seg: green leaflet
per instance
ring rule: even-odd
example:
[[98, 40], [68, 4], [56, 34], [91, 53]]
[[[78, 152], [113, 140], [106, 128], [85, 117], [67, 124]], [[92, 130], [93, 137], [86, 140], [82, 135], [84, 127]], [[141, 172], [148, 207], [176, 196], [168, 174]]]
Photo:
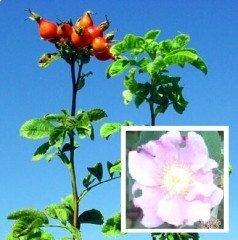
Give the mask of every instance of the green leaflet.
[[34, 154], [33, 158], [32, 159], [33, 161], [37, 161], [44, 157], [50, 150], [53, 146], [54, 145], [50, 145], [49, 142], [47, 142], [43, 143], [40, 147], [38, 147]]
[[43, 119], [33, 119], [24, 123], [20, 129], [20, 136], [22, 136], [31, 139], [40, 139], [49, 136], [54, 127], [54, 125], [47, 121]]
[[80, 215], [78, 219], [80, 223], [87, 223], [91, 224], [102, 225], [104, 221], [104, 218], [102, 214], [99, 210], [95, 209], [93, 209], [85, 211], [81, 214]]
[[122, 235], [124, 235], [127, 233], [122, 233], [120, 229], [121, 229], [121, 214], [120, 212], [110, 217], [112, 218], [107, 219], [106, 223], [103, 225], [102, 230], [103, 234], [108, 237], [114, 237]]
[[95, 166], [93, 167], [89, 167], [87, 168], [90, 173], [97, 178], [98, 181], [101, 182], [103, 175], [103, 168], [102, 163], [98, 162], [100, 163], [95, 164]]
[[46, 215], [44, 213], [37, 209], [22, 209], [13, 212], [7, 216], [7, 219], [14, 220], [16, 220], [12, 226], [13, 232], [12, 236], [15, 237], [17, 237], [24, 236], [24, 235], [32, 233], [33, 230], [38, 228], [42, 226], [44, 224], [48, 224], [48, 219]]
[[218, 133], [217, 131], [199, 131], [198, 133], [202, 136], [208, 149], [209, 155], [209, 157], [213, 159], [219, 163], [220, 163], [222, 155], [221, 149], [222, 145], [221, 138]]
[[229, 176], [232, 172], [232, 166], [229, 162]]
[[17, 210], [11, 213], [7, 216], [7, 219], [12, 220], [16, 220], [26, 216], [31, 218], [34, 219], [40, 219], [42, 223], [47, 224], [48, 224], [48, 219], [46, 215], [41, 211], [37, 209], [30, 208], [27, 208], [23, 209]]
[[75, 240], [82, 240], [81, 234], [80, 230], [79, 230], [73, 226], [67, 226], [67, 230], [71, 232], [73, 236], [73, 239]]
[[100, 129], [100, 133], [101, 137], [108, 139], [112, 134], [117, 132], [121, 130], [121, 124], [119, 123], [106, 123], [102, 125]]
[[88, 174], [88, 175], [84, 177], [83, 181], [83, 185], [86, 189], [87, 188], [96, 180], [96, 178], [92, 178], [93, 175], [92, 174]]
[[121, 160], [118, 160], [110, 167], [109, 172], [111, 174], [118, 172], [120, 173], [121, 171]]
[[60, 58], [61, 57], [59, 53], [46, 53], [44, 54], [40, 57], [40, 58], [38, 62], [39, 67], [45, 68], [49, 66], [52, 62]]
[[127, 34], [122, 41], [112, 46], [110, 50], [113, 54], [118, 55], [119, 55], [126, 52], [130, 50], [139, 49], [143, 48], [145, 41], [142, 37], [136, 36], [132, 34]]
[[148, 43], [155, 41], [156, 41], [159, 36], [159, 34], [162, 32], [159, 30], [151, 30], [147, 32], [144, 36], [144, 40]]
[[124, 90], [122, 93], [122, 94], [124, 98], [124, 104], [127, 105], [132, 101], [133, 95], [131, 91], [129, 90]]
[[203, 72], [205, 75], [208, 73], [207, 65], [206, 64], [202, 59], [203, 58], [198, 57], [195, 61], [190, 62], [191, 66], [192, 65]]
[[190, 40], [190, 37], [188, 35], [182, 34], [177, 35], [175, 38], [174, 38], [172, 43], [173, 49], [178, 49], [182, 48], [188, 44]]
[[120, 74], [125, 70], [132, 65], [135, 65], [136, 63], [136, 61], [127, 59], [128, 58], [124, 57], [122, 58], [117, 60], [112, 63], [108, 68], [106, 72], [107, 76], [107, 78], [109, 78]]
[[172, 52], [166, 55], [163, 59], [164, 62], [167, 66], [176, 65], [184, 66], [187, 62], [191, 62], [189, 63], [196, 61], [198, 58], [197, 54], [194, 53], [185, 49], [182, 49], [179, 51]]
[[87, 112], [89, 119], [89, 121], [92, 122], [98, 121], [108, 116], [107, 115], [102, 109], [92, 109], [88, 111]]

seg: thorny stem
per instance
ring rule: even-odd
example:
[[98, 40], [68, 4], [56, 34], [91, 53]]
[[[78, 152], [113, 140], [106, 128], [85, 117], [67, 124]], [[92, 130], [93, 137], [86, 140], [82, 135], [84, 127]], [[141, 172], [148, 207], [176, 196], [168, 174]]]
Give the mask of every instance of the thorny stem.
[[[74, 204], [74, 208], [73, 223], [74, 227], [78, 228], [78, 214], [79, 210], [78, 199], [77, 185], [76, 178], [74, 162], [75, 151], [74, 144], [74, 134], [72, 133], [71, 132], [69, 136], [70, 140], [70, 159], [69, 168], [71, 180], [73, 194]], [[72, 95], [71, 112], [71, 116], [75, 116], [76, 110], [77, 89], [78, 83], [81, 75], [83, 64], [82, 62], [79, 66], [78, 75], [77, 79], [76, 80], [75, 69], [75, 62], [73, 59], [70, 64], [72, 83]]]

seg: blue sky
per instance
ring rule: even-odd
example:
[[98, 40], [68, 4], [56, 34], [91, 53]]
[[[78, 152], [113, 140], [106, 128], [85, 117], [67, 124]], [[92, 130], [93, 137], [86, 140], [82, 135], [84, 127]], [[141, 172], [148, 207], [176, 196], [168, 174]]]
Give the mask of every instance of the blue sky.
[[[208, 66], [208, 75], [204, 76], [201, 72], [187, 66], [182, 70], [175, 67], [170, 70], [183, 77], [182, 83], [184, 87], [184, 96], [190, 102], [183, 115], [179, 115], [171, 108], [165, 114], [158, 117], [157, 125], [166, 125], [170, 126], [183, 125], [228, 125], [230, 129], [230, 161], [233, 166], [233, 173], [230, 178], [230, 234], [201, 234], [201, 240], [231, 240], [235, 239], [237, 222], [237, 189], [236, 152], [238, 144], [237, 108], [238, 102], [237, 94], [238, 90], [237, 78], [238, 46], [238, 28], [237, 21], [238, 4], [235, 0], [227, 1], [218, 0], [209, 2], [205, 0], [193, 1], [184, 0], [176, 1], [169, 0], [125, 1], [107, 0], [95, 1], [54, 0], [50, 1], [44, 0], [39, 1], [27, 0], [23, 1], [3, 0], [0, 4], [0, 34], [1, 38], [0, 51], [0, 93], [1, 119], [0, 130], [1, 138], [0, 142], [1, 160], [0, 189], [1, 193], [0, 204], [1, 208], [0, 219], [0, 239], [4, 239], [5, 235], [9, 232], [12, 222], [5, 219], [8, 213], [16, 209], [28, 207], [43, 209], [49, 204], [59, 202], [60, 198], [69, 194], [71, 190], [68, 173], [60, 161], [56, 159], [49, 164], [44, 160], [37, 162], [31, 162], [32, 154], [42, 141], [30, 141], [19, 136], [19, 128], [27, 120], [34, 118], [40, 118], [47, 113], [59, 113], [62, 108], [70, 108], [70, 97], [71, 91], [69, 67], [61, 60], [54, 63], [47, 69], [41, 69], [37, 66], [37, 62], [42, 53], [55, 51], [54, 46], [47, 42], [40, 40], [36, 23], [23, 20], [29, 16], [23, 9], [30, 8], [46, 18], [53, 21], [59, 19], [67, 21], [71, 18], [75, 21], [84, 11], [91, 10], [97, 13], [94, 17], [95, 24], [103, 21], [106, 13], [112, 22], [110, 30], [119, 29], [115, 39], [121, 40], [128, 33], [133, 33], [137, 35], [143, 35], [150, 29], [161, 29], [160, 40], [172, 38], [180, 32], [190, 35], [191, 39], [189, 46], [197, 49], [199, 54], [206, 62]], [[99, 62], [93, 59], [89, 65], [85, 67], [84, 72], [93, 71], [78, 99], [78, 109], [103, 108], [108, 114], [108, 118], [102, 122], [124, 122], [125, 119], [133, 121], [139, 125], [149, 123], [149, 114], [148, 107], [143, 105], [138, 111], [133, 105], [125, 106], [121, 94], [123, 88], [123, 75], [110, 79], [106, 79], [105, 70], [110, 62]], [[77, 153], [77, 162], [76, 167], [79, 185], [86, 174], [86, 168], [98, 162], [114, 161], [120, 157], [120, 134], [115, 135], [107, 141], [100, 138], [99, 132], [100, 122], [95, 125], [96, 138], [94, 142], [87, 140], [82, 141], [80, 149]], [[120, 180], [115, 181], [100, 187], [90, 193], [82, 202], [81, 211], [93, 208], [97, 208], [104, 213], [106, 218], [120, 210]], [[99, 226], [82, 226], [83, 238], [89, 240], [100, 239], [108, 239], [101, 235]], [[148, 234], [129, 235], [116, 238], [128, 240], [135, 239], [142, 240], [150, 238]], [[63, 232], [56, 232], [56, 239], [68, 235]]]

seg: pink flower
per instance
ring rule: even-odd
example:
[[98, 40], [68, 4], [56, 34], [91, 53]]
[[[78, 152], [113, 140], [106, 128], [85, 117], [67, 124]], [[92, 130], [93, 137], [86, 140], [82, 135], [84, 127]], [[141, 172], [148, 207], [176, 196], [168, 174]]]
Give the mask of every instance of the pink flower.
[[139, 151], [133, 151], [129, 152], [128, 162], [129, 172], [135, 181], [132, 187], [132, 193], [134, 206], [142, 209], [143, 215], [141, 222], [145, 227], [150, 228], [157, 227], [165, 222], [176, 226], [185, 225], [193, 225], [196, 221], [208, 222], [211, 216], [211, 209], [219, 205], [223, 197], [223, 190], [216, 186], [213, 181], [214, 179], [213, 169], [218, 167], [217, 162], [209, 158], [208, 150], [202, 137], [198, 134], [194, 132], [189, 132], [186, 137], [182, 136], [176, 131], [172, 131], [163, 135], [159, 140], [151, 141], [140, 147]]

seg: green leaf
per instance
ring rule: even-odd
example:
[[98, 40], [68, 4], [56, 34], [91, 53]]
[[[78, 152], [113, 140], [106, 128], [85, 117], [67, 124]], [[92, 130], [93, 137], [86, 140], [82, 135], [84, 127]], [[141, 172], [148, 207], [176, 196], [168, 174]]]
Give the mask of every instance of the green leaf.
[[108, 116], [107, 115], [102, 109], [93, 109], [88, 111], [87, 111], [90, 123], [91, 122], [93, 122], [98, 121]]
[[103, 234], [106, 236], [110, 237], [114, 237], [122, 235], [124, 235], [127, 233], [122, 233], [121, 230], [121, 213], [114, 214], [111, 218], [107, 219], [106, 223], [103, 225], [102, 230]]
[[190, 37], [188, 35], [182, 34], [180, 34], [176, 36], [173, 40], [173, 49], [178, 49], [182, 48], [188, 44], [190, 40]]
[[104, 222], [104, 218], [102, 214], [99, 210], [95, 209], [93, 209], [85, 211], [81, 214], [80, 215], [78, 219], [80, 223], [87, 223], [91, 224], [102, 225]]
[[31, 139], [40, 139], [46, 137], [48, 137], [54, 127], [54, 125], [47, 121], [43, 119], [33, 119], [26, 122], [21, 126], [20, 131], [20, 136], [22, 136]]
[[47, 114], [42, 118], [45, 120], [53, 122], [59, 122], [66, 117], [65, 114]]
[[73, 215], [73, 212], [68, 208], [67, 208], [62, 204], [52, 204], [48, 206], [47, 206], [45, 210], [46, 214], [50, 217], [54, 219], [58, 219], [62, 224], [66, 225], [67, 221], [69, 221], [70, 217], [71, 219]]
[[41, 211], [37, 209], [30, 208], [27, 208], [23, 209], [17, 210], [11, 213], [7, 216], [7, 219], [11, 220], [15, 220], [19, 219], [23, 217], [28, 217], [32, 219], [40, 219], [41, 222], [45, 224], [48, 224], [48, 219], [46, 215]]
[[53, 153], [48, 155], [47, 157], [46, 155], [46, 161], [50, 162], [51, 161], [53, 157], [58, 156], [59, 156], [59, 152], [57, 151]]
[[102, 180], [103, 174], [103, 168], [102, 163], [98, 162], [100, 163], [95, 164], [95, 166], [93, 167], [89, 167], [87, 168], [90, 173], [97, 178], [99, 182]]
[[62, 139], [64, 139], [65, 138], [66, 130], [65, 126], [61, 125], [57, 125], [59, 126], [54, 127], [50, 133], [49, 140], [49, 142], [51, 145], [57, 143], [55, 142], [61, 141], [62, 143]]
[[113, 173], [110, 172], [110, 168], [114, 165], [109, 161], [107, 161], [107, 169], [109, 174], [111, 178], [113, 177]]
[[20, 239], [15, 237], [14, 238], [13, 233], [10, 233], [6, 236], [6, 240], [18, 240]]
[[203, 72], [205, 75], [208, 73], [207, 65], [206, 64], [202, 59], [203, 58], [198, 57], [197, 59], [189, 63], [192, 65]]
[[232, 172], [232, 167], [230, 163], [229, 164], [229, 176]]
[[155, 72], [163, 70], [166, 66], [166, 65], [163, 58], [160, 56], [157, 57], [151, 62], [147, 65], [147, 70], [151, 77], [153, 77], [153, 75]]
[[133, 60], [130, 60], [125, 57], [121, 58], [113, 62], [108, 68], [106, 74], [107, 72], [107, 78], [109, 78], [120, 74], [125, 70], [132, 65], [134, 65], [137, 63]]
[[84, 138], [87, 136], [89, 136], [91, 140], [94, 140], [94, 130], [92, 125], [89, 121], [87, 124], [88, 125], [82, 126], [78, 126], [76, 129], [79, 137], [83, 139]]
[[112, 134], [120, 131], [121, 129], [121, 124], [119, 123], [106, 123], [102, 125], [100, 129], [100, 133], [101, 137], [108, 139]]
[[121, 160], [117, 160], [110, 168], [109, 172], [111, 173], [109, 174], [112, 174], [116, 172], [119, 172], [120, 174], [121, 170]]
[[92, 179], [93, 174], [92, 176], [92, 174], [88, 174], [88, 175], [84, 177], [83, 181], [83, 185], [86, 189], [87, 188], [94, 182], [96, 178], [94, 178]]
[[27, 235], [27, 240], [29, 239], [30, 240], [53, 240], [55, 239], [53, 235], [51, 233], [43, 231], [39, 230], [41, 231], [34, 232], [36, 233], [31, 233]]
[[129, 90], [133, 93], [135, 93], [137, 89], [137, 83], [135, 79], [135, 77], [136, 69], [134, 68], [132, 68], [129, 73], [125, 78], [124, 82], [123, 82], [126, 88], [128, 88], [128, 90]]
[[124, 104], [127, 105], [132, 101], [133, 95], [131, 91], [129, 90], [124, 90], [122, 93], [122, 94], [124, 98]]
[[163, 59], [166, 65], [169, 66], [177, 64], [183, 66], [184, 66], [184, 64], [188, 62], [190, 63], [196, 61], [198, 58], [197, 54], [194, 53], [185, 49], [180, 49], [182, 50], [178, 51], [173, 52], [173, 51], [165, 56], [164, 59]]
[[161, 41], [158, 45], [157, 47], [158, 53], [159, 51], [162, 55], [167, 54], [173, 50], [173, 44], [172, 40], [168, 39], [168, 40]]
[[39, 147], [37, 149], [34, 154], [33, 158], [32, 159], [33, 161], [37, 161], [43, 158], [50, 150], [53, 146], [48, 143], [50, 142], [46, 142], [44, 143]]
[[13, 231], [13, 236], [16, 237], [24, 236], [25, 235], [32, 231], [34, 228], [38, 228], [42, 226], [42, 222], [40, 218], [32, 219], [31, 217], [27, 216], [17, 219], [16, 221], [13, 225], [12, 227]]
[[80, 229], [79, 231], [76, 227], [72, 226], [68, 226], [67, 229], [69, 231], [72, 233], [73, 237], [74, 240], [82, 240]]
[[145, 41], [149, 43], [157, 40], [158, 37], [161, 32], [160, 30], [151, 30], [149, 31], [145, 34], [144, 39], [147, 40]]
[[136, 36], [132, 34], [127, 34], [122, 41], [118, 43], [113, 45], [110, 50], [112, 54], [119, 55], [128, 51], [136, 49], [140, 49], [143, 48], [145, 41], [142, 37]]
[[137, 142], [137, 146], [139, 146], [147, 143], [152, 140], [157, 140], [166, 132], [162, 131], [141, 131], [139, 136], [139, 140]]
[[68, 208], [73, 210], [74, 209], [74, 205], [73, 194], [69, 194], [65, 199], [61, 198], [61, 201], [64, 206]]
[[216, 131], [199, 131], [198, 133], [202, 136], [208, 149], [209, 155], [209, 157], [213, 159], [219, 163], [221, 159], [222, 155], [221, 150], [221, 138], [218, 132]]
[[39, 60], [38, 63], [39, 67], [45, 68], [49, 66], [52, 62], [60, 58], [61, 57], [59, 53], [45, 53], [47, 54], [43, 54]]
[[[66, 152], [71, 150], [72, 149], [71, 144], [69, 143], [65, 143], [62, 148], [62, 152]], [[74, 145], [74, 147], [72, 148], [77, 149], [79, 146], [79, 145], [75, 140]]]

